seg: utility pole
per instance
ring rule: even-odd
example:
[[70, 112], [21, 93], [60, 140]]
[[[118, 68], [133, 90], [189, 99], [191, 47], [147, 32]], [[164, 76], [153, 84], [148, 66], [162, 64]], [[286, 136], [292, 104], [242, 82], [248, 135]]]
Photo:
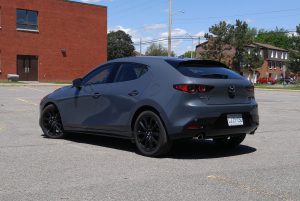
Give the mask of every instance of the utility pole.
[[142, 38], [140, 38], [140, 54], [138, 55], [142, 56]]
[[192, 48], [191, 53], [191, 60], [193, 58], [193, 54], [194, 48], [193, 49], [194, 44], [193, 37], [192, 38], [192, 46], [191, 50]]
[[171, 57], [172, 47], [172, 0], [169, 0], [169, 24], [168, 39], [168, 56]]
[[194, 48], [193, 49], [194, 44], [194, 40], [193, 36], [188, 33], [186, 34], [191, 38], [192, 42], [191, 51], [191, 60], [193, 58], [193, 54]]

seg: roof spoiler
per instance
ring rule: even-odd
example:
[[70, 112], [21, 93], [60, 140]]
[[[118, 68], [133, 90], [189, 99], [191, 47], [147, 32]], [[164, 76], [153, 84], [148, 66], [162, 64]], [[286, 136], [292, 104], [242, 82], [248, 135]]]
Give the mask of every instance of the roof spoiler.
[[183, 60], [185, 61], [179, 60], [166, 60], [169, 64], [176, 68], [181, 67], [214, 67], [223, 67], [229, 69], [229, 67], [223, 63], [217, 61], [209, 60]]

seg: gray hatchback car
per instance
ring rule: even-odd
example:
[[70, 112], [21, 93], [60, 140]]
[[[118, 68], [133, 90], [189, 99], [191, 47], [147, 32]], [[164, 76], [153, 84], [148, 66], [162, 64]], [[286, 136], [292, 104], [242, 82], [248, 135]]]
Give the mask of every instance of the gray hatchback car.
[[259, 125], [258, 106], [254, 97], [254, 87], [247, 79], [232, 71], [225, 65], [218, 62], [206, 60], [192, 60], [163, 57], [131, 57], [113, 60], [96, 68], [82, 78], [74, 80], [73, 85], [60, 88], [42, 99], [40, 105], [40, 125], [46, 137], [53, 138], [63, 138], [68, 133], [77, 133], [96, 134], [131, 139], [135, 142], [140, 153], [147, 156], [159, 156], [169, 151], [173, 140], [193, 138], [213, 139], [218, 145], [229, 147], [236, 147], [242, 142], [247, 134], [253, 134]]

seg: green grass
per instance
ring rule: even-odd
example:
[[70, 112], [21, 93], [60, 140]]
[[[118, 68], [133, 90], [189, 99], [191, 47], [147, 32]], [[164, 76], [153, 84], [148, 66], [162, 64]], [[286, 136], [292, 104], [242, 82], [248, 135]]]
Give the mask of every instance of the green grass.
[[262, 89], [275, 89], [290, 90], [300, 90], [300, 84], [287, 85], [279, 84], [272, 85], [266, 84], [255, 84], [255, 88]]

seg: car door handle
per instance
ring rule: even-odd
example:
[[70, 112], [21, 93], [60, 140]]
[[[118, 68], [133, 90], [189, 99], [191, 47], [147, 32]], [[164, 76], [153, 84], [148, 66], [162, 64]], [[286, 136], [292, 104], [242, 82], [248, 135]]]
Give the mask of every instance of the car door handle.
[[101, 94], [97, 92], [98, 93], [94, 93], [93, 98], [98, 98], [102, 95]]
[[133, 91], [127, 94], [130, 96], [136, 96], [140, 93], [136, 90]]

